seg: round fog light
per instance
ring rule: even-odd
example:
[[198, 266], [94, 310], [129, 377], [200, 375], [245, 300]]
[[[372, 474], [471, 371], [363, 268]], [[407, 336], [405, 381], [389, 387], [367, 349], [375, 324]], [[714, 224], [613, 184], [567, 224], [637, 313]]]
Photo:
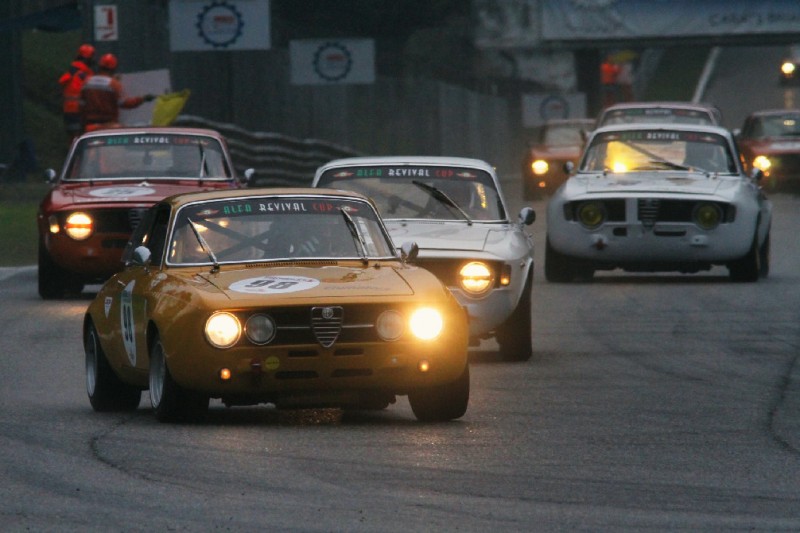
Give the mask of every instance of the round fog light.
[[245, 325], [245, 333], [248, 339], [255, 344], [260, 345], [266, 344], [273, 340], [276, 332], [275, 324], [273, 320], [270, 316], [262, 314], [257, 314], [249, 317]]
[[705, 203], [703, 204], [698, 204], [694, 209], [693, 218], [697, 226], [705, 230], [710, 230], [716, 228], [719, 224], [722, 218], [722, 210], [717, 204]]
[[606, 215], [604, 206], [598, 202], [587, 202], [582, 204], [578, 207], [577, 214], [578, 221], [587, 228], [592, 229], [601, 225], [605, 221]]

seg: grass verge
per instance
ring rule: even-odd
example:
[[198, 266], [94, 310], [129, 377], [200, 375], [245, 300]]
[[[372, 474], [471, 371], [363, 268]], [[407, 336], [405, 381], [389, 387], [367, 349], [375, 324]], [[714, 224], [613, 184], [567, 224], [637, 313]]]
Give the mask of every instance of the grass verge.
[[37, 264], [37, 257], [38, 235], [36, 221], [36, 215], [39, 201], [18, 202], [0, 201], [0, 228], [4, 228], [0, 233], [0, 250], [4, 251], [0, 257], [0, 266], [20, 266]]

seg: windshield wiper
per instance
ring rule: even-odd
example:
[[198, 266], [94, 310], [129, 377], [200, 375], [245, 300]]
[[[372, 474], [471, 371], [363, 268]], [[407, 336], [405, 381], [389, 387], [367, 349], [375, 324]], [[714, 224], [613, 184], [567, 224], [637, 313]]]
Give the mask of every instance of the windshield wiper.
[[444, 192], [437, 188], [417, 180], [413, 180], [412, 183], [428, 193], [434, 198], [447, 206], [454, 208], [470, 226], [474, 223], [466, 212], [451, 198]]
[[351, 216], [344, 207], [339, 207], [340, 210], [345, 220], [349, 230], [355, 241], [358, 242], [360, 254], [364, 264], [368, 264], [368, 260], [366, 248], [366, 243], [358, 230], [357, 226]]
[[219, 263], [215, 255], [208, 244], [202, 236], [199, 230], [197, 225], [191, 219], [187, 219], [198, 241], [203, 249], [212, 261], [213, 265], [211, 272], [218, 272], [220, 268]]

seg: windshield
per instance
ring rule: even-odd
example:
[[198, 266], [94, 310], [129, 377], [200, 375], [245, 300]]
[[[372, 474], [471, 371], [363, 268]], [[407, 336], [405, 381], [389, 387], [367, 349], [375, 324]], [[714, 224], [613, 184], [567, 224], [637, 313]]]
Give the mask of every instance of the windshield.
[[715, 134], [696, 132], [653, 130], [638, 130], [634, 131], [612, 132], [597, 134], [587, 149], [580, 170], [591, 172], [605, 171], [619, 173], [660, 170], [690, 170], [715, 173], [735, 173], [737, 168], [734, 160], [723, 137]]
[[[248, 197], [202, 202], [186, 205], [178, 212], [170, 240], [168, 263], [172, 265], [218, 264], [274, 260], [350, 258], [361, 259], [365, 256], [372, 258], [394, 258], [394, 246], [384, 230], [374, 209], [364, 201], [325, 197]], [[343, 211], [348, 214], [353, 226], [349, 222]], [[354, 236], [353, 225], [357, 231]]]
[[[320, 178], [317, 186], [356, 191], [372, 198], [384, 219], [421, 219], [470, 221], [498, 221], [507, 219], [500, 196], [490, 175], [484, 171], [458, 167], [406, 166], [377, 165], [368, 167], [356, 167], [328, 169]], [[452, 200], [448, 202], [444, 196]]]
[[604, 114], [600, 126], [620, 124], [643, 123], [671, 123], [713, 125], [715, 121], [708, 112], [700, 110], [676, 108], [648, 107], [634, 108], [617, 109], [611, 110]]
[[750, 121], [742, 132], [742, 137], [751, 138], [793, 136], [800, 136], [800, 114], [787, 114], [783, 115], [765, 116], [756, 118]]
[[231, 170], [223, 155], [223, 148], [215, 138], [193, 135], [167, 134], [122, 134], [83, 139], [77, 146], [65, 175], [66, 180], [129, 179], [160, 179], [190, 178], [231, 179]]
[[583, 144], [584, 140], [584, 131], [590, 131], [593, 125], [565, 124], [558, 125], [548, 125], [543, 128], [543, 135], [542, 142], [543, 144], [559, 146], [579, 146]]

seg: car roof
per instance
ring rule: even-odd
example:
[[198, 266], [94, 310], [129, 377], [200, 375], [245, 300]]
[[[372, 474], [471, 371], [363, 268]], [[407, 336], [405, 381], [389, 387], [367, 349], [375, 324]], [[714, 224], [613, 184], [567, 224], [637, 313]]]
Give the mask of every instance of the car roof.
[[638, 102], [622, 102], [611, 105], [604, 109], [604, 112], [616, 109], [639, 108], [658, 108], [662, 107], [671, 108], [687, 109], [708, 110], [716, 112], [717, 110], [716, 106], [711, 104], [680, 101], [640, 101]]
[[357, 192], [334, 189], [301, 187], [288, 188], [263, 188], [241, 189], [230, 189], [207, 191], [198, 191], [178, 194], [163, 200], [176, 208], [190, 203], [215, 200], [242, 198], [265, 197], [292, 197], [303, 196], [349, 198], [355, 200], [360, 200], [372, 204], [371, 200], [362, 194]]
[[800, 114], [800, 109], [794, 108], [788, 109], [767, 109], [755, 111], [749, 114], [747, 118], [754, 117], [769, 116], [792, 115], [796, 115]]
[[327, 162], [318, 169], [316, 173], [320, 174], [330, 168], [349, 166], [399, 165], [419, 165], [442, 166], [465, 167], [480, 169], [492, 174], [496, 174], [494, 168], [485, 161], [477, 159], [460, 157], [432, 156], [363, 156], [361, 157], [343, 158]]
[[115, 128], [103, 129], [85, 133], [80, 136], [79, 139], [88, 138], [94, 138], [108, 136], [131, 135], [164, 135], [168, 134], [189, 135], [202, 135], [222, 139], [223, 135], [216, 130], [205, 128], [183, 127], [126, 127], [124, 128]]

